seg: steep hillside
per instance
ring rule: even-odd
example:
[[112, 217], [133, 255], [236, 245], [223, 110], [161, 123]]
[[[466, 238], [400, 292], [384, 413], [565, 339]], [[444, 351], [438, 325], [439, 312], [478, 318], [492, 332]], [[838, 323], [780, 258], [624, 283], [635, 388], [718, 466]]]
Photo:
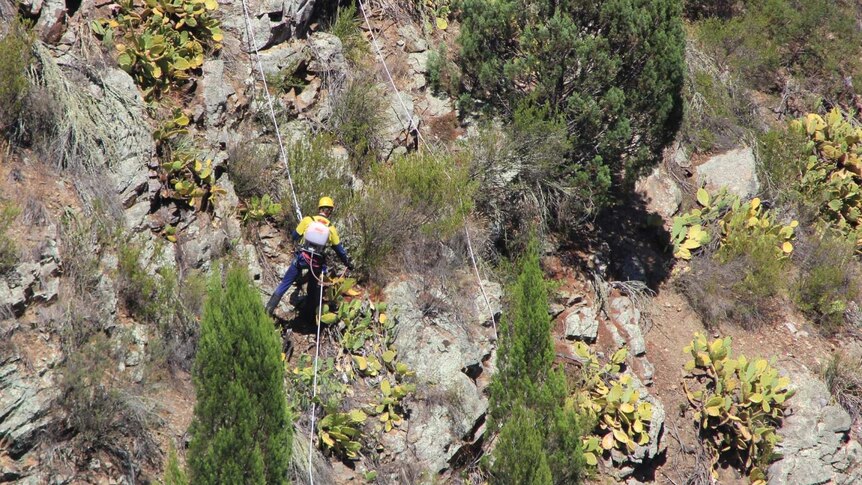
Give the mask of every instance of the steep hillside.
[[[862, 128], [856, 112], [862, 104], [854, 86], [862, 55], [859, 6], [848, 2], [683, 2], [679, 0], [605, 2], [485, 1], [362, 2], [150, 0], [114, 2], [0, 1], [0, 483], [201, 483], [238, 480], [301, 483], [847, 483], [862, 481], [860, 348]], [[263, 309], [301, 248], [291, 233], [323, 196], [334, 199], [332, 216], [349, 260], [329, 254], [320, 310], [302, 278], [279, 302], [270, 321]], [[283, 379], [289, 426], [253, 414], [262, 396]], [[226, 294], [252, 296], [251, 301], [216, 301]], [[281, 340], [280, 364], [274, 363], [273, 340]], [[202, 414], [218, 421], [206, 435]], [[201, 334], [210, 335], [206, 352], [198, 353]]]

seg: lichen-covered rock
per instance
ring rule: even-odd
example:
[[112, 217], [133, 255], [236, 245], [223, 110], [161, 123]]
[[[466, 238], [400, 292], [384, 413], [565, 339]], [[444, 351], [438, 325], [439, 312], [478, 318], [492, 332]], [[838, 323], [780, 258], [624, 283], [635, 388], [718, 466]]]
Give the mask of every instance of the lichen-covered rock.
[[570, 310], [564, 320], [567, 338], [589, 342], [593, 342], [597, 339], [599, 323], [595, 309], [591, 306], [579, 306]]
[[[457, 312], [443, 304], [433, 314], [423, 310], [429, 299], [440, 302], [451, 300], [446, 295], [423, 287], [419, 277], [387, 285], [384, 291], [389, 307], [398, 320], [395, 347], [398, 351], [398, 358], [416, 373], [417, 391], [410, 403], [410, 426], [404, 438], [412, 460], [418, 460], [422, 467], [435, 473], [449, 468], [449, 460], [465, 445], [473, 441], [475, 429], [484, 419], [488, 404], [481, 387], [487, 380], [478, 378], [485, 371], [492, 349], [490, 329], [482, 325], [487, 318], [487, 310], [466, 308]], [[494, 308], [499, 305], [498, 292], [488, 292]], [[456, 293], [479, 292], [476, 288], [465, 287]], [[470, 293], [469, 301], [483, 297]]]
[[21, 372], [21, 366], [18, 357], [13, 355], [0, 359], [0, 438], [7, 444], [6, 451], [11, 458], [17, 460], [36, 445], [39, 432], [49, 424], [49, 414], [52, 402], [56, 395], [56, 389], [52, 387], [49, 376], [29, 376]]
[[784, 457], [768, 468], [769, 483], [775, 485], [812, 485], [824, 483], [853, 484], [862, 482], [862, 446], [854, 439], [847, 439], [852, 421], [848, 413], [832, 400], [825, 383], [806, 371], [791, 376], [792, 384], [796, 389], [796, 394], [788, 401], [790, 410], [778, 432], [782, 439], [775, 450]]
[[636, 183], [636, 191], [643, 199], [646, 204], [647, 210], [660, 216], [665, 219], [670, 219], [678, 210], [682, 201], [682, 192], [675, 180], [669, 175], [663, 165], [655, 168], [649, 176], [643, 178]]
[[759, 189], [759, 183], [756, 171], [756, 163], [753, 151], [750, 147], [746, 147], [728, 151], [713, 157], [696, 169], [699, 183], [705, 185], [708, 190], [716, 191], [723, 187], [727, 188], [728, 192], [744, 199], [754, 196]]

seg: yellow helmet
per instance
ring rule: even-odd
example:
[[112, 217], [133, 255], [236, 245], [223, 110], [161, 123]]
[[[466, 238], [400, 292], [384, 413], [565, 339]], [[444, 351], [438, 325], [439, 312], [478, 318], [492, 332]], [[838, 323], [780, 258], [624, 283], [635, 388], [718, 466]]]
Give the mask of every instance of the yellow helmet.
[[318, 209], [321, 209], [326, 207], [330, 208], [334, 208], [334, 203], [333, 199], [327, 196], [324, 196], [319, 199], [318, 205]]

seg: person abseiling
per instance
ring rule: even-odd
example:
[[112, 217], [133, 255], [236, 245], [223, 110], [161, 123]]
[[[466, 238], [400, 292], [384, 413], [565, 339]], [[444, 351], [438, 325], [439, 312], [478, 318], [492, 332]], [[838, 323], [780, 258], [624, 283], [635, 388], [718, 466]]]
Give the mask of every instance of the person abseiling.
[[325, 256], [324, 251], [327, 245], [331, 245], [341, 261], [350, 270], [354, 269], [341, 242], [337, 231], [329, 219], [334, 208], [334, 203], [331, 197], [320, 197], [318, 205], [318, 215], [304, 217], [293, 232], [292, 237], [294, 241], [299, 241], [299, 246], [294, 259], [266, 306], [266, 310], [269, 315], [273, 314], [283, 296], [287, 292], [303, 270], [309, 270], [313, 273], [309, 276], [307, 296], [315, 308], [318, 302], [320, 287], [319, 281], [322, 277], [325, 267]]

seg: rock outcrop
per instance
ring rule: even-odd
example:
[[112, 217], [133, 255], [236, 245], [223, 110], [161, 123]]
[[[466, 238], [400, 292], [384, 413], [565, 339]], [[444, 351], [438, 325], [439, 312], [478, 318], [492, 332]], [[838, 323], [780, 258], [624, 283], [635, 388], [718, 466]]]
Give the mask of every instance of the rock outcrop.
[[[483, 423], [488, 404], [482, 391], [487, 384], [492, 350], [492, 330], [482, 324], [487, 320], [487, 311], [457, 311], [445, 304], [450, 298], [438, 291], [424, 288], [420, 279], [415, 278], [391, 284], [384, 291], [387, 301], [398, 319], [397, 334], [394, 345], [398, 351], [399, 359], [416, 373], [417, 387], [416, 395], [410, 404], [410, 425], [402, 444], [394, 443], [388, 448], [411, 453], [422, 467], [434, 473], [448, 469], [450, 461], [462, 447], [471, 444], [478, 436], [477, 430]], [[484, 282], [492, 307], [498, 308], [501, 289], [496, 283]], [[479, 290], [466, 288], [460, 293]]]
[[744, 199], [754, 196], [759, 191], [759, 184], [756, 171], [756, 163], [753, 150], [748, 147], [728, 151], [713, 157], [696, 169], [698, 182], [711, 191], [716, 191], [723, 187], [727, 188], [728, 192]]
[[812, 485], [829, 483], [845, 485], [862, 483], [862, 447], [858, 441], [848, 438], [852, 421], [848, 413], [839, 405], [834, 402], [824, 382], [807, 372], [802, 372], [791, 377], [797, 393], [789, 400], [790, 412], [779, 431], [782, 440], [775, 450], [784, 457], [771, 465], [768, 471], [770, 485]]

